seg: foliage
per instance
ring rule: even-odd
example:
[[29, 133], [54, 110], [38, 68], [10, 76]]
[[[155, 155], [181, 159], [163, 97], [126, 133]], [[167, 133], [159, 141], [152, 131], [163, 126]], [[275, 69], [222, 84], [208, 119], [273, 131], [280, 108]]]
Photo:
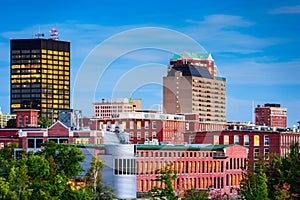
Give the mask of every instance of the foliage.
[[289, 189], [289, 192], [291, 196], [295, 199], [300, 199], [300, 155], [298, 143], [292, 143], [290, 147], [290, 151], [282, 161], [282, 165], [281, 169], [283, 172], [283, 176], [285, 180], [286, 184]]
[[243, 175], [244, 176], [242, 181], [241, 190], [242, 195], [248, 200], [265, 200], [269, 199], [268, 196], [267, 178], [266, 174], [264, 170], [264, 164], [261, 162], [256, 162], [257, 165], [254, 169], [254, 166], [249, 165], [248, 173]]
[[95, 195], [97, 200], [111, 200], [116, 198], [116, 195], [113, 189], [108, 185], [104, 185], [104, 184], [100, 182], [97, 186], [96, 189], [96, 191]]
[[171, 182], [177, 178], [177, 171], [170, 168], [171, 165], [170, 165], [164, 170], [158, 170], [158, 176], [156, 177], [156, 181], [161, 182], [161, 186], [162, 185], [165, 187], [161, 187], [155, 186], [151, 191], [152, 197], [162, 199], [175, 200], [179, 198], [175, 195], [174, 189]]
[[52, 141], [46, 141], [43, 145], [43, 150], [38, 154], [45, 156], [46, 159], [51, 162], [55, 170], [51, 172], [55, 175], [55, 173], [63, 173], [66, 177], [71, 178], [76, 177], [82, 173], [83, 169], [80, 163], [84, 161], [85, 157], [80, 149], [73, 146], [62, 144], [57, 144]]
[[115, 192], [108, 186], [103, 186], [100, 180], [103, 167], [103, 162], [97, 158], [94, 158], [91, 164], [90, 174], [96, 177], [96, 189], [93, 191], [94, 182], [92, 181], [92, 185], [88, 184], [79, 186], [71, 187], [70, 182], [74, 177], [78, 177], [82, 172], [81, 162], [83, 162], [85, 157], [81, 151], [76, 147], [68, 145], [57, 144], [53, 142], [45, 142], [42, 152], [35, 152], [30, 151], [27, 153], [24, 152], [22, 158], [18, 159], [14, 158], [14, 149], [18, 146], [15, 144], [10, 144], [1, 149], [0, 150], [0, 199], [15, 199], [19, 200], [34, 199], [51, 199], [58, 200], [76, 199], [80, 200], [107, 199], [111, 199], [115, 198]]
[[187, 194], [185, 200], [207, 200], [209, 196], [209, 190], [201, 190], [193, 189], [187, 192], [189, 193]]
[[38, 125], [40, 125], [40, 127], [45, 128], [50, 127], [52, 124], [51, 120], [49, 118], [45, 118], [39, 117], [38, 120]]
[[91, 188], [92, 194], [95, 198], [95, 199], [108, 200], [115, 199], [116, 197], [116, 195], [112, 188], [108, 185], [104, 185], [101, 181], [102, 177], [102, 171], [104, 168], [104, 162], [98, 157], [93, 157], [91, 163], [90, 162], [90, 167], [85, 177], [87, 187], [90, 188]]
[[281, 169], [280, 169], [282, 165], [282, 159], [276, 154], [271, 154], [269, 159], [265, 164], [265, 172], [268, 179], [267, 183], [268, 187], [269, 197], [270, 199], [279, 200], [285, 200], [290, 199], [289, 191], [289, 185], [285, 182], [283, 173]]
[[290, 152], [286, 154], [285, 158], [281, 158], [276, 154], [271, 154], [269, 159], [265, 160], [262, 158], [256, 162], [256, 167], [254, 171], [254, 165], [248, 165], [248, 173], [244, 175], [241, 186], [241, 192], [243, 196], [247, 199], [267, 199], [281, 200], [296, 199], [300, 199], [300, 155], [298, 143], [292, 143], [290, 147]]

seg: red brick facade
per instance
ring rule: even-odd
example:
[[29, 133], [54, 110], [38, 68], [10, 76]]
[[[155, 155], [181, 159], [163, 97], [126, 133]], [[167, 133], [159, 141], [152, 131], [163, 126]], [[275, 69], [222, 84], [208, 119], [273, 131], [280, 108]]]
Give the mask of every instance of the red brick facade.
[[210, 148], [175, 146], [168, 146], [156, 148], [158, 146], [150, 147], [153, 145], [144, 145], [144, 147], [137, 147], [137, 192], [140, 193], [146, 192], [152, 189], [156, 186], [161, 186], [159, 182], [155, 181], [158, 169], [165, 169], [167, 165], [172, 164], [170, 167], [178, 172], [178, 177], [173, 183], [174, 188], [178, 195], [187, 190], [194, 189], [204, 189], [219, 190], [223, 193], [229, 194], [231, 188], [238, 188], [242, 177], [243, 169], [245, 166], [247, 158], [247, 148], [237, 145], [216, 145]]
[[195, 144], [239, 144], [244, 146], [249, 149], [249, 160], [252, 162], [262, 156], [268, 159], [270, 153], [274, 153], [283, 156], [289, 151], [291, 143], [294, 141], [300, 141], [300, 134], [296, 132], [289, 132], [269, 131], [247, 130], [225, 130], [223, 131], [206, 131], [193, 133], [189, 133], [184, 135], [184, 141], [188, 143]]

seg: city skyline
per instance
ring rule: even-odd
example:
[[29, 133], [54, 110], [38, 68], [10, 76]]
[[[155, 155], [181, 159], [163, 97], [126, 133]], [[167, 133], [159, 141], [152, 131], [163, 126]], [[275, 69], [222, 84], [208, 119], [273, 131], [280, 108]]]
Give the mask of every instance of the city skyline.
[[[245, 122], [252, 120], [254, 109], [253, 105], [268, 103], [280, 103], [282, 107], [288, 107], [288, 126], [295, 124], [300, 118], [299, 111], [300, 107], [299, 78], [300, 54], [297, 48], [300, 42], [298, 36], [300, 32], [299, 24], [300, 12], [300, 6], [297, 1], [281, 2], [266, 1], [262, 3], [258, 1], [245, 2], [225, 1], [199, 3], [191, 1], [183, 2], [174, 0], [172, 3], [155, 1], [142, 3], [133, 1], [126, 3], [116, 1], [99, 3], [88, 1], [84, 4], [65, 1], [53, 10], [45, 10], [46, 3], [34, 1], [29, 5], [20, 1], [3, 2], [3, 8], [13, 7], [15, 12], [5, 10], [0, 14], [3, 19], [0, 38], [0, 104], [3, 113], [9, 113], [9, 38], [18, 39], [31, 38], [36, 32], [44, 33], [48, 37], [48, 31], [53, 27], [57, 28], [60, 34], [60, 38], [71, 42], [71, 86], [74, 82], [77, 72], [90, 51], [103, 41], [116, 34], [130, 29], [144, 27], [160, 27], [174, 30], [182, 33], [194, 39], [205, 48], [207, 52], [211, 53], [220, 72], [227, 80], [226, 96], [227, 100], [227, 121], [235, 120]], [[114, 90], [114, 84], [122, 74], [132, 67], [155, 62], [164, 65], [166, 69], [172, 54], [162, 51], [145, 49], [121, 56], [112, 63], [107, 73], [115, 73], [116, 79], [108, 75], [104, 76], [105, 84], [99, 85], [96, 92], [95, 101], [99, 101], [102, 97], [106, 98], [111, 96], [110, 91]], [[133, 92], [133, 98], [143, 98], [143, 107], [147, 109], [162, 103], [162, 86], [148, 84]], [[159, 73], [166, 74], [166, 70]], [[187, 48], [187, 52], [191, 51]]]

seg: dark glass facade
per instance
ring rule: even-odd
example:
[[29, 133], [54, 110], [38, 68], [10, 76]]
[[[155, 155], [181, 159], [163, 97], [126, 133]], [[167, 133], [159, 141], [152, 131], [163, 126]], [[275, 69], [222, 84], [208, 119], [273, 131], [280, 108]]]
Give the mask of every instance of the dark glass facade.
[[38, 38], [36, 39], [19, 39], [11, 40], [10, 45], [10, 103], [11, 113], [14, 113], [14, 109], [26, 109], [31, 108], [40, 110], [40, 117], [57, 119], [58, 115], [57, 114], [59, 109], [70, 109], [70, 42], [48, 39]]

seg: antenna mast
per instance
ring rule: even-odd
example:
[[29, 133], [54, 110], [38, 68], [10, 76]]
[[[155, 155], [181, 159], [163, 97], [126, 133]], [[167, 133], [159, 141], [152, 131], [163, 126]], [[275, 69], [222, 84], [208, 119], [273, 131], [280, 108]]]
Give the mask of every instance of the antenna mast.
[[53, 28], [50, 30], [50, 39], [55, 40], [59, 40], [59, 35], [57, 29]]

